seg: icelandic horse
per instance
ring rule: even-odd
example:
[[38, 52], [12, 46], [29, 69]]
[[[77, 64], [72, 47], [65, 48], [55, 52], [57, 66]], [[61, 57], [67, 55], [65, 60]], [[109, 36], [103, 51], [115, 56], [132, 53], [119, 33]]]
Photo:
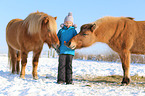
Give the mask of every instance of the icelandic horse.
[[118, 53], [121, 59], [123, 71], [123, 77], [122, 84], [129, 84], [131, 80], [130, 77], [130, 54], [145, 54], [145, 21], [136, 21], [132, 19], [134, 18], [128, 17], [115, 17], [107, 16], [97, 20], [94, 22], [87, 24], [82, 25], [80, 30], [79, 34], [74, 37], [68, 42], [67, 46], [73, 49], [79, 49], [79, 48], [91, 46], [92, 44], [96, 42], [100, 42], [108, 44], [110, 47], [111, 48]]
[[57, 49], [59, 46], [59, 40], [56, 33], [57, 29], [57, 26], [56, 21], [57, 17], [53, 17], [45, 13], [37, 11], [28, 15], [24, 20], [20, 19], [14, 19], [10, 21], [7, 25], [6, 30], [6, 41], [8, 46], [8, 50], [11, 68], [12, 69], [12, 73], [16, 73], [19, 74], [20, 68], [19, 63], [21, 59], [21, 70], [20, 77], [24, 79], [25, 77], [25, 70], [27, 62], [27, 57], [29, 52], [32, 51], [33, 51], [33, 72], [32, 70], [33, 77], [34, 79], [38, 79], [37, 72], [38, 62], [40, 54], [42, 50], [44, 42], [45, 43], [47, 43], [49, 47], [53, 47]]

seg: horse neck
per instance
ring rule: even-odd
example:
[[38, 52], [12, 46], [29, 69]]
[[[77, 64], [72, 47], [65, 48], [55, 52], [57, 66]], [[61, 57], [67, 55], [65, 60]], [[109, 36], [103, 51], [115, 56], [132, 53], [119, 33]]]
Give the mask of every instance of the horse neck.
[[112, 37], [115, 31], [114, 27], [115, 28], [112, 24], [112, 27], [107, 24], [104, 25], [100, 25], [98, 29], [96, 31], [95, 29], [96, 38], [96, 42], [109, 43], [109, 41]]

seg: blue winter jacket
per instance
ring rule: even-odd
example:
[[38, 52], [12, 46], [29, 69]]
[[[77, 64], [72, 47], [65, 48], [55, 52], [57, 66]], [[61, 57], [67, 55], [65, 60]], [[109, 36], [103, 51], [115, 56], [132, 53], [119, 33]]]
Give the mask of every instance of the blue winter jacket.
[[66, 54], [75, 55], [75, 50], [73, 50], [64, 45], [64, 40], [67, 44], [68, 43], [70, 39], [76, 35], [77, 35], [77, 32], [73, 26], [70, 26], [68, 29], [65, 25], [63, 28], [59, 30], [57, 35], [60, 41], [60, 45], [59, 50], [60, 48], [60, 54]]

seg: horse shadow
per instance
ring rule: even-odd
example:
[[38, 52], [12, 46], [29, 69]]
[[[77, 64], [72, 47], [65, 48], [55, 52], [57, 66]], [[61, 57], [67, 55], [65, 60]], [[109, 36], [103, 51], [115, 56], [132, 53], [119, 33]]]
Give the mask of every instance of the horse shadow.
[[[39, 82], [39, 80], [41, 80], [45, 83], [47, 84], [52, 83], [57, 83], [56, 81], [57, 77], [52, 75], [53, 74], [48, 74], [40, 75], [38, 74], [39, 79], [38, 80], [34, 80], [32, 76], [32, 74], [27, 74], [25, 75], [25, 79], [20, 78], [20, 75], [18, 74], [13, 74], [8, 71], [5, 72], [1, 70], [0, 73], [0, 77], [5, 78], [7, 81], [12, 82], [10, 81], [15, 81], [17, 79], [23, 80], [28, 82], [32, 82], [36, 83], [34, 82]], [[73, 78], [73, 81], [81, 83], [86, 82], [90, 84], [107, 84], [113, 86], [122, 86], [121, 83], [121, 78], [120, 81], [117, 81], [106, 79], [93, 80], [89, 80], [81, 78]], [[133, 86], [137, 86], [135, 85], [140, 86], [145, 86], [145, 82], [131, 82], [130, 85]]]
[[[75, 77], [74, 81], [81, 82], [86, 82], [92, 84], [100, 84], [98, 83], [102, 84], [105, 84], [113, 86], [123, 86], [125, 85], [121, 83], [122, 77], [123, 76], [119, 76], [115, 75], [117, 76], [113, 75], [115, 76], [111, 75], [113, 76], [107, 76], [100, 78], [101, 77], [97, 77], [94, 79], [85, 79], [82, 77], [79, 78]], [[142, 81], [140, 80], [141, 81], [137, 80], [139, 81], [134, 80], [133, 76], [131, 76], [133, 80], [131, 82], [129, 85], [132, 86], [137, 86], [135, 85], [140, 86], [145, 86], [145, 80]], [[109, 77], [113, 77], [115, 79], [107, 78]], [[144, 79], [143, 76], [142, 78]]]
[[33, 79], [33, 78], [32, 74], [25, 74], [25, 79], [20, 78], [20, 75], [18, 74], [13, 74], [8, 71], [5, 72], [1, 70], [0, 73], [0, 77], [4, 78], [10, 82], [15, 80], [16, 78], [19, 79], [24, 80], [30, 82], [36, 82], [41, 79], [44, 80], [52, 80], [52, 81], [56, 80], [56, 77], [51, 75], [52, 74], [47, 74], [47, 76], [44, 75], [42, 76], [38, 74], [38, 79], [37, 80]]
[[80, 82], [84, 81], [90, 83], [106, 83], [110, 84], [115, 83], [120, 83], [118, 82], [117, 82], [109, 80], [102, 80], [104, 79], [100, 80], [95, 80], [97, 81], [91, 80], [80, 79], [76, 79], [76, 78], [72, 80]]

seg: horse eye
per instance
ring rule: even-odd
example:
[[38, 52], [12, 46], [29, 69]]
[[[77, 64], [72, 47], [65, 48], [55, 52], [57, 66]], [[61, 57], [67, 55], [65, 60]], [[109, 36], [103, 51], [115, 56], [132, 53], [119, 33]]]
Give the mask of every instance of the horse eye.
[[48, 32], [50, 32], [50, 29], [48, 29]]
[[89, 35], [85, 33], [84, 32], [83, 36]]

